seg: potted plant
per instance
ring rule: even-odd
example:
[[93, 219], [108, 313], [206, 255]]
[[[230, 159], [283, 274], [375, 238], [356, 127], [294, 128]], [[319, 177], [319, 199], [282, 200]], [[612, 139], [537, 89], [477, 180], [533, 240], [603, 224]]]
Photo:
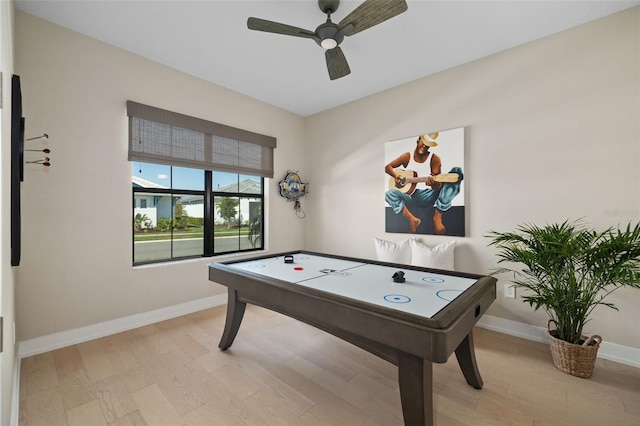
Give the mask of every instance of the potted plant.
[[605, 301], [607, 296], [623, 286], [640, 287], [640, 224], [622, 229], [610, 228], [601, 232], [591, 229], [580, 223], [567, 221], [540, 227], [532, 224], [519, 225], [514, 232], [490, 232], [491, 244], [498, 249], [498, 263], [504, 265], [496, 268], [494, 273], [512, 273], [514, 286], [529, 290], [522, 298], [536, 310], [542, 308], [549, 316], [548, 326], [553, 362], [560, 370], [579, 377], [590, 377], [593, 371], [597, 350], [601, 341], [600, 336], [583, 337], [583, 329], [596, 306], [603, 305], [617, 310], [616, 306]]

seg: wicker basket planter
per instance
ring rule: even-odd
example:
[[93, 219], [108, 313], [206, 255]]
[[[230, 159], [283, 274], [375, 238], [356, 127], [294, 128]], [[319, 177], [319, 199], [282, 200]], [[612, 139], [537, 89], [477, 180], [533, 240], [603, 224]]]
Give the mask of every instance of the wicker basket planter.
[[598, 231], [578, 222], [565, 221], [541, 226], [527, 223], [517, 226], [515, 232], [490, 232], [491, 244], [497, 248], [498, 264], [505, 262], [505, 266], [496, 268], [494, 273], [510, 273], [512, 285], [527, 290], [521, 299], [536, 310], [543, 309], [554, 324], [557, 332], [548, 324], [549, 339], [553, 362], [558, 369], [574, 376], [587, 378], [592, 376], [598, 349], [602, 341], [601, 336], [583, 337], [584, 327], [596, 306], [601, 305], [617, 310], [614, 304], [603, 301], [614, 291], [623, 287], [640, 288], [640, 222], [630, 223], [624, 228], [611, 227], [603, 231]]
[[553, 364], [560, 370], [571, 375], [583, 378], [587, 378], [591, 377], [594, 369], [598, 349], [602, 340], [599, 335], [594, 335], [590, 337], [582, 337], [583, 344], [573, 344], [557, 338], [557, 330], [552, 330], [550, 325], [554, 322], [549, 319], [548, 327], [550, 347]]

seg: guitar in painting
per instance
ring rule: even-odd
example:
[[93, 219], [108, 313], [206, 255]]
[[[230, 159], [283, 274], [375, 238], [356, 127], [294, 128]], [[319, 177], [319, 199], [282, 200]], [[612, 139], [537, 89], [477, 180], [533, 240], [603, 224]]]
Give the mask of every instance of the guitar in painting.
[[458, 182], [459, 176], [457, 173], [444, 173], [432, 176], [424, 177], [419, 177], [417, 172], [412, 170], [396, 169], [395, 170], [396, 175], [400, 177], [400, 181], [396, 181], [392, 176], [389, 181], [389, 189], [397, 189], [403, 193], [410, 195], [414, 192], [418, 183], [425, 182], [431, 177], [435, 182], [446, 183], [453, 183]]

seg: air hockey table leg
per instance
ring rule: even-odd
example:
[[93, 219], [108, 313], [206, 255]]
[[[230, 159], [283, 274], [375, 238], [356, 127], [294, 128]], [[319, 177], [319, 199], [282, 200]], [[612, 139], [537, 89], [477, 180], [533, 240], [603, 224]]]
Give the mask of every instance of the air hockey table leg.
[[400, 352], [398, 362], [398, 371], [400, 394], [404, 420], [405, 425], [418, 425], [433, 426], [434, 422], [433, 418], [432, 375], [432, 362], [413, 355]]
[[236, 291], [230, 288], [228, 290], [228, 300], [226, 318], [223, 334], [218, 347], [222, 350], [228, 349], [232, 344], [236, 336], [242, 321], [246, 306], [246, 303], [238, 301]]
[[468, 384], [477, 389], [481, 389], [483, 386], [483, 381], [481, 377], [477, 366], [472, 332], [470, 332], [455, 350], [455, 353], [464, 376]]

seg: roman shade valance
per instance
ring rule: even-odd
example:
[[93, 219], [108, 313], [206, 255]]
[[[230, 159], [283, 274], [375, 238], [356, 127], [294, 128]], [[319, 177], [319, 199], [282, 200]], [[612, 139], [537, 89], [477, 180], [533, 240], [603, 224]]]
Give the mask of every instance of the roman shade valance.
[[127, 114], [129, 118], [129, 160], [242, 174], [273, 178], [273, 151], [276, 146], [276, 138], [181, 114], [145, 105], [127, 100]]

